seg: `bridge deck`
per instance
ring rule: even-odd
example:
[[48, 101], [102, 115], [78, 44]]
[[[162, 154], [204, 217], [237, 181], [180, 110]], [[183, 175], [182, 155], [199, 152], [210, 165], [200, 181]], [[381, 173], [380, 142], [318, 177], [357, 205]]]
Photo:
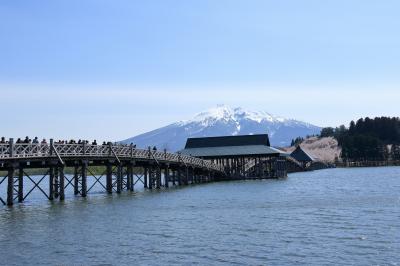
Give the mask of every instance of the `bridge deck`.
[[[95, 184], [100, 184], [109, 193], [115, 192], [119, 193], [123, 190], [133, 191], [136, 183], [141, 182], [147, 189], [166, 187], [173, 185], [184, 185], [223, 180], [278, 178], [286, 176], [285, 160], [277, 158], [258, 159], [253, 162], [242, 161], [232, 158], [216, 161], [205, 160], [191, 156], [149, 149], [137, 149], [132, 145], [92, 145], [84, 143], [80, 144], [65, 144], [55, 143], [51, 140], [49, 144], [29, 144], [21, 143], [15, 144], [11, 138], [8, 144], [0, 144], [0, 172], [6, 172], [5, 176], [0, 177], [0, 188], [2, 183], [6, 183], [6, 199], [2, 198], [0, 189], [0, 201], [6, 205], [13, 205], [13, 201], [23, 202], [34, 189], [38, 190], [50, 200], [57, 198], [64, 201], [65, 195], [65, 189], [69, 186], [74, 187], [74, 195], [86, 197]], [[40, 168], [45, 170], [46, 174], [42, 177], [32, 177], [27, 173], [26, 168]], [[100, 175], [96, 175], [93, 166], [101, 166], [105, 171]], [[73, 177], [68, 177], [64, 173], [66, 167], [73, 168]], [[27, 192], [23, 190], [25, 182], [30, 182], [33, 187]], [[89, 184], [91, 179], [95, 183]], [[94, 177], [88, 180], [88, 176]]]
[[[223, 167], [202, 159], [175, 153], [169, 153], [165, 151], [157, 151], [150, 149], [137, 149], [131, 145], [115, 145], [65, 144], [53, 143], [52, 139], [49, 144], [27, 144], [21, 143], [15, 144], [11, 138], [8, 144], [0, 144], [0, 172], [6, 172], [6, 176], [0, 177], [0, 185], [4, 182], [7, 186], [6, 192], [7, 196], [5, 200], [0, 196], [0, 201], [6, 205], [13, 205], [13, 201], [23, 202], [34, 189], [39, 190], [50, 200], [57, 198], [64, 201], [65, 195], [65, 189], [69, 186], [74, 187], [74, 194], [85, 197], [95, 184], [99, 184], [109, 193], [115, 192], [120, 193], [123, 189], [133, 191], [136, 182], [142, 182], [145, 188], [150, 189], [154, 188], [167, 187], [172, 183], [172, 185], [184, 185], [214, 181], [216, 177], [225, 175]], [[47, 173], [38, 179], [27, 174], [26, 168], [43, 168]], [[97, 175], [89, 168], [94, 166], [102, 166], [107, 170], [101, 175]], [[68, 178], [64, 173], [66, 167], [73, 167], [74, 174], [72, 178]], [[25, 194], [24, 187], [25, 182], [30, 182], [33, 187]], [[94, 184], [88, 184], [88, 176], [93, 176]], [[142, 169], [137, 172], [137, 168]]]
[[85, 159], [89, 160], [96, 159], [108, 159], [112, 158], [118, 160], [142, 160], [166, 163], [177, 163], [196, 168], [204, 168], [215, 171], [223, 172], [223, 168], [208, 161], [193, 157], [174, 153], [155, 151], [148, 149], [137, 149], [132, 146], [122, 145], [101, 145], [79, 144], [59, 144], [55, 143], [45, 144], [12, 144], [0, 144], [0, 168], [7, 168], [7, 162], [13, 161], [17, 162], [28, 161], [57, 159], [61, 163], [69, 159]]

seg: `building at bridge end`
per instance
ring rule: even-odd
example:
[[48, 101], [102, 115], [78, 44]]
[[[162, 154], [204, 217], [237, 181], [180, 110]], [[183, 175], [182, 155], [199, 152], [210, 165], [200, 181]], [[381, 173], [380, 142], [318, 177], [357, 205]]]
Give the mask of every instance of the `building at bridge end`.
[[256, 135], [222, 136], [216, 137], [188, 138], [185, 147], [181, 152], [182, 154], [200, 158], [206, 160], [208, 160], [215, 164], [223, 166], [228, 178], [236, 179], [281, 178], [286, 177], [287, 173], [286, 164], [286, 158], [287, 154], [270, 146], [270, 143], [268, 134], [258, 134]]

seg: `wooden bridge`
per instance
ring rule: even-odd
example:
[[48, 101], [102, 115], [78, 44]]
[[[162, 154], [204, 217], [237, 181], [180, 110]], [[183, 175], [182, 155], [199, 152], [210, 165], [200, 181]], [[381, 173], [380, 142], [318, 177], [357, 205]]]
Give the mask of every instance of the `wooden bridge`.
[[[144, 187], [149, 189], [165, 187], [172, 185], [184, 185], [214, 181], [224, 176], [225, 172], [222, 166], [197, 158], [176, 153], [161, 152], [148, 149], [137, 149], [130, 145], [92, 145], [84, 143], [80, 144], [64, 144], [54, 143], [51, 139], [49, 144], [15, 144], [12, 138], [6, 144], [0, 144], [0, 173], [4, 173], [4, 177], [0, 177], [0, 186], [6, 183], [6, 199], [0, 196], [0, 200], [3, 204], [11, 206], [15, 201], [22, 202], [31, 194], [33, 190], [38, 190], [45, 195], [47, 199], [52, 200], [57, 199], [64, 200], [66, 188], [72, 185], [75, 195], [86, 197], [96, 184], [100, 185], [107, 193], [120, 193], [124, 190], [133, 191], [137, 182], [143, 183]], [[38, 178], [30, 175], [27, 169], [39, 169], [46, 173]], [[33, 185], [28, 191], [24, 191], [24, 182], [29, 180]], [[71, 178], [65, 175], [66, 168], [74, 170]], [[96, 173], [99, 167], [106, 170], [100, 174]], [[88, 176], [92, 176], [92, 183], [88, 184]]]

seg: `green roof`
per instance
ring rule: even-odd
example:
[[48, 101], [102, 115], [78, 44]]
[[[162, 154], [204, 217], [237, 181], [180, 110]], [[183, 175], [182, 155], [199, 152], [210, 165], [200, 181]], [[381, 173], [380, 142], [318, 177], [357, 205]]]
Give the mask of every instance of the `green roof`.
[[194, 148], [218, 147], [242, 146], [259, 145], [270, 146], [270, 142], [269, 139], [268, 134], [258, 134], [254, 135], [246, 135], [226, 136], [212, 137], [192, 138], [188, 138], [186, 144], [185, 149]]
[[277, 149], [273, 148], [269, 146], [261, 145], [249, 145], [245, 146], [235, 146], [213, 147], [190, 148], [186, 148], [180, 152], [183, 154], [188, 155], [196, 157], [213, 157], [234, 156], [244, 156], [249, 155], [247, 156], [266, 155], [280, 155], [282, 152]]

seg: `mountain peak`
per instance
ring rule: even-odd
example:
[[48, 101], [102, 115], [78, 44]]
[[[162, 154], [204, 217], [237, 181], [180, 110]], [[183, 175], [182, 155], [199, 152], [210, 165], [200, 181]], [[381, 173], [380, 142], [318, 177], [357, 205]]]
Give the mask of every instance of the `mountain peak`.
[[200, 121], [209, 119], [224, 120], [228, 120], [233, 118], [235, 113], [234, 110], [230, 107], [226, 105], [217, 105], [217, 106], [197, 114], [195, 116], [192, 120], [188, 120], [191, 121]]
[[284, 122], [288, 120], [282, 117], [275, 116], [267, 112], [261, 111], [251, 111], [244, 109], [241, 107], [235, 107], [233, 108], [227, 105], [217, 105], [217, 106], [197, 114], [193, 119], [181, 122], [184, 124], [195, 122], [205, 122], [209, 125], [209, 122], [222, 120], [223, 121], [238, 121], [243, 119], [248, 120], [254, 121], [260, 124], [262, 121], [277, 122]]
[[240, 107], [231, 107], [227, 105], [218, 105], [195, 115], [192, 119], [178, 122], [126, 140], [122, 143], [135, 143], [139, 147], [156, 146], [162, 149], [166, 149], [176, 151], [183, 148], [187, 138], [192, 137], [207, 137], [237, 135], [263, 134], [268, 133], [273, 146], [285, 146], [290, 145], [291, 140], [296, 138], [320, 133], [321, 128], [304, 122], [272, 115], [264, 111], [252, 111], [244, 109]]

